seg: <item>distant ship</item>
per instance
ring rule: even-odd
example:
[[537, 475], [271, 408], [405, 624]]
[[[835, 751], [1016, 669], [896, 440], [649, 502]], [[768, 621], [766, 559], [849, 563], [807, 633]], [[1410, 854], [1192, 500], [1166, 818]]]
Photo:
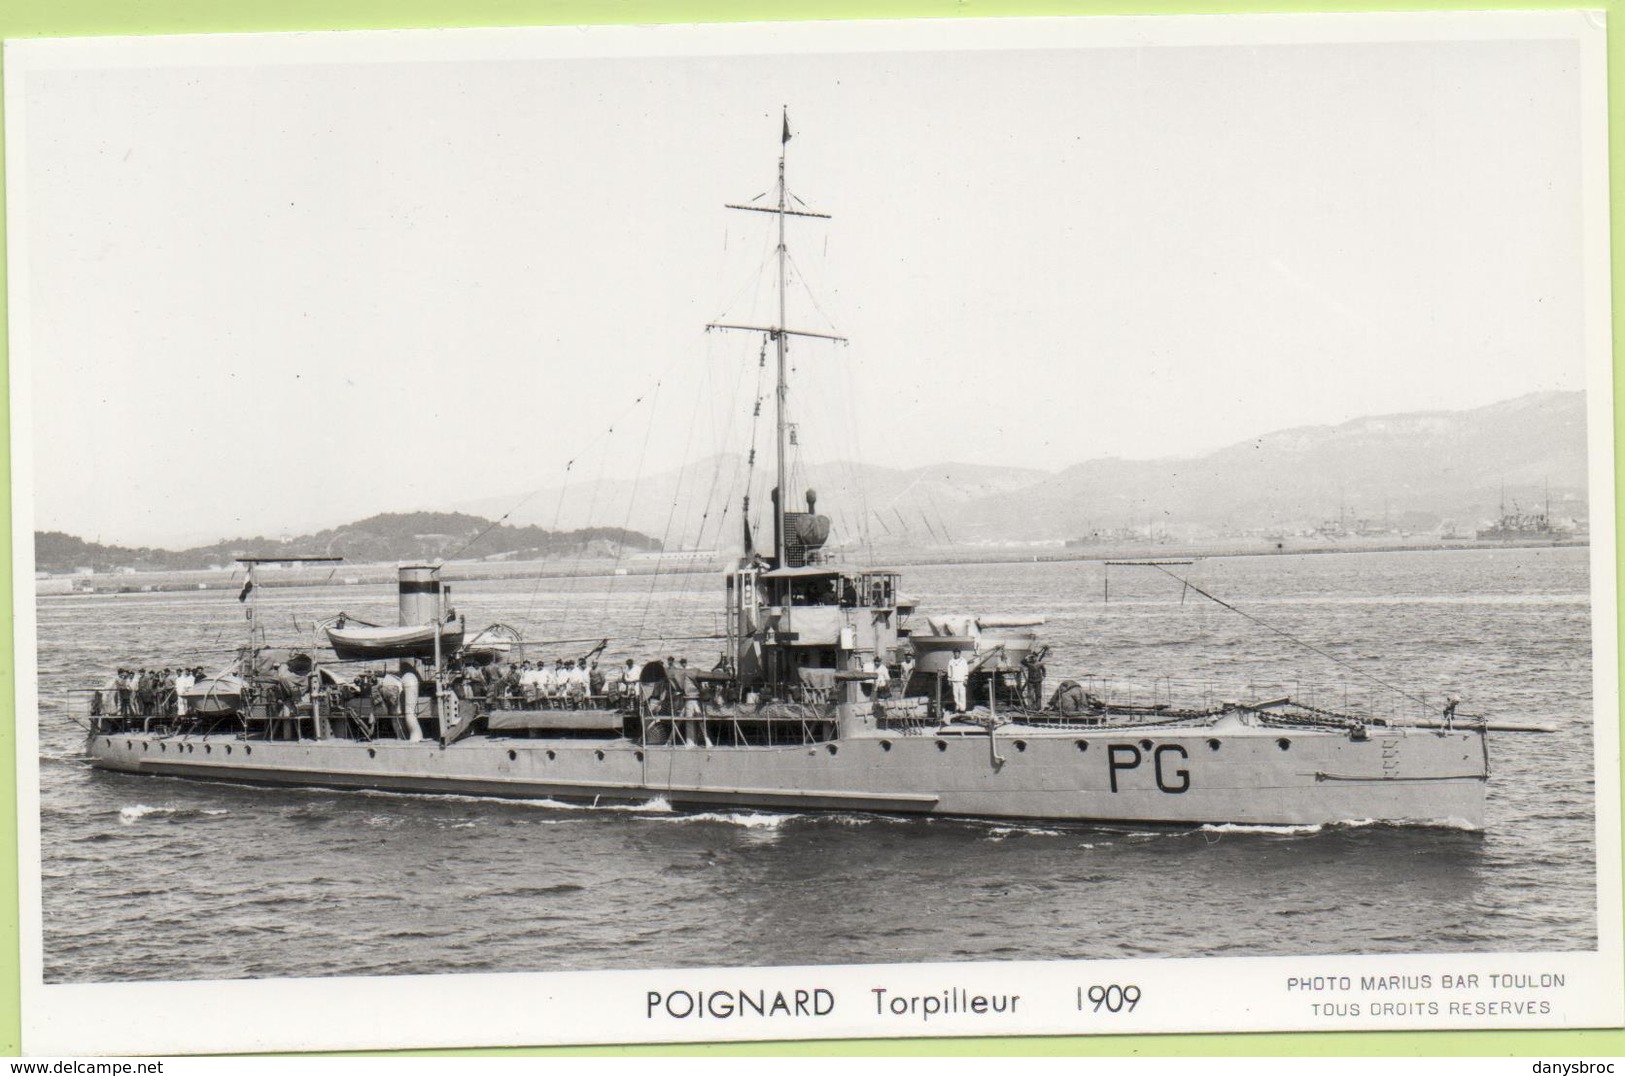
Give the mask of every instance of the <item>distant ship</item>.
[[602, 677], [591, 662], [610, 640], [560, 669], [524, 662], [525, 640], [493, 628], [467, 632], [432, 564], [400, 568], [397, 627], [330, 622], [331, 657], [274, 651], [255, 635], [253, 561], [244, 593], [251, 635], [234, 665], [191, 686], [178, 705], [137, 698], [126, 687], [81, 689], [72, 700], [94, 766], [119, 772], [254, 783], [637, 804], [659, 799], [675, 807], [846, 810], [988, 818], [1203, 824], [1311, 825], [1356, 820], [1482, 827], [1489, 769], [1488, 732], [1504, 726], [1456, 715], [1456, 702], [1407, 723], [1281, 696], [1135, 705], [1091, 681], [1063, 680], [1046, 695], [1042, 616], [1010, 613], [917, 616], [895, 570], [842, 565], [826, 552], [831, 527], [811, 491], [791, 501], [786, 466], [789, 337], [839, 338], [785, 325], [785, 226], [790, 217], [823, 217], [789, 200], [784, 182], [787, 120], [779, 157], [776, 203], [731, 206], [776, 218], [779, 306], [772, 325], [715, 324], [707, 328], [761, 334], [776, 358], [776, 451], [771, 550], [754, 549], [747, 495], [742, 552], [723, 580], [723, 658], [705, 670], [655, 660]]
[[1545, 511], [1537, 513], [1522, 513], [1515, 500], [1509, 512], [1503, 494], [1500, 519], [1490, 527], [1477, 531], [1475, 537], [1480, 541], [1556, 542], [1574, 537], [1574, 532], [1569, 528], [1554, 524], [1551, 519], [1549, 493], [1546, 499]]

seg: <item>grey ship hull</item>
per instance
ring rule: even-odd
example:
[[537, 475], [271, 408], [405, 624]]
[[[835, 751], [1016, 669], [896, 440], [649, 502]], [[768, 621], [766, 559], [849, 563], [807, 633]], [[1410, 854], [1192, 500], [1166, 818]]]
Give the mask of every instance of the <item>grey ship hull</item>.
[[185, 737], [143, 733], [98, 733], [86, 741], [96, 766], [122, 772], [278, 785], [614, 803], [664, 801], [674, 807], [845, 810], [1000, 819], [1199, 824], [1310, 825], [1359, 820], [1482, 827], [1488, 759], [1482, 731], [1372, 728], [1367, 740], [1339, 731], [1266, 728], [1230, 713], [1205, 727], [1062, 729], [1008, 725], [990, 737], [984, 730], [947, 727], [911, 735], [867, 731], [825, 743], [767, 747], [653, 746], [618, 740], [475, 737], [444, 747], [435, 742], [260, 741], [224, 734]]

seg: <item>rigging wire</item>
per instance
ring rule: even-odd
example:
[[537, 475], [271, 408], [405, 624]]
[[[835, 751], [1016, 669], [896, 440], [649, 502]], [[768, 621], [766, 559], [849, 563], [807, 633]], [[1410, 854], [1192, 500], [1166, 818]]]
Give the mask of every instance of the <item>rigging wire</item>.
[[[662, 549], [657, 559], [651, 582], [640, 617], [637, 632], [638, 638], [642, 636], [647, 623], [648, 615], [665, 561], [666, 547], [670, 540], [672, 526], [687, 473], [694, 431], [698, 423], [691, 417], [682, 457], [679, 466], [662, 539]], [[694, 410], [697, 417], [701, 399], [697, 393]], [[663, 633], [659, 639], [666, 639]]]
[[1147, 564], [1181, 583], [1185, 587], [1277, 635], [1309, 650], [1370, 680], [1416, 703], [1425, 707], [1426, 701], [1397, 686], [1386, 681], [1363, 669], [1281, 629], [1204, 590], [1159, 564]]

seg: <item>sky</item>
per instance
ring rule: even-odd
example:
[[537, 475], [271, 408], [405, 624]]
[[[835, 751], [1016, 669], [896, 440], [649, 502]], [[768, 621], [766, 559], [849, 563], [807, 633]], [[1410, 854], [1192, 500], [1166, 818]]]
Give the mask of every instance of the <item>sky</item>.
[[789, 190], [832, 220], [791, 219], [788, 324], [847, 337], [849, 345], [795, 341], [792, 413], [803, 452], [900, 467], [952, 461], [1055, 470], [1093, 458], [1192, 456], [1272, 430], [1400, 411], [1471, 408], [1535, 391], [1586, 387], [1582, 118], [1579, 44], [1562, 37], [1440, 40], [1438, 15], [1427, 33], [1381, 32], [1374, 41], [1319, 41], [1324, 22], [1211, 44], [1177, 32], [934, 27], [931, 32], [713, 30], [476, 32], [34, 43], [7, 90], [14, 377], [24, 378], [36, 526], [123, 545], [288, 535], [373, 514], [512, 497], [583, 474], [626, 479], [769, 438], [770, 392], [756, 421], [758, 338], [703, 330], [708, 321], [775, 321], [771, 216], [724, 209], [773, 190], [785, 107]]

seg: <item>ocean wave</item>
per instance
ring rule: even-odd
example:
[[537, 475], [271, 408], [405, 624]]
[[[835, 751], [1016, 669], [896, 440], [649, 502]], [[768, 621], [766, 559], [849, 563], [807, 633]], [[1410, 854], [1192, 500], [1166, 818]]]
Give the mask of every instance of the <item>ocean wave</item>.
[[1063, 831], [1033, 826], [1017, 826], [997, 826], [990, 828], [989, 835], [991, 839], [1002, 840], [1010, 836], [1031, 836], [1042, 837], [1063, 836]]
[[676, 814], [660, 821], [677, 822], [719, 822], [751, 829], [776, 829], [784, 823], [799, 816], [752, 813], [721, 813], [707, 812], [691, 814]]
[[156, 816], [169, 820], [182, 820], [191, 818], [220, 817], [230, 814], [229, 810], [218, 808], [193, 808], [170, 806], [156, 806], [143, 804], [121, 806], [119, 813], [119, 821], [125, 825], [135, 825], [143, 819], [152, 816]]
[[1293, 836], [1318, 834], [1326, 828], [1323, 824], [1302, 825], [1226, 824], [1210, 824], [1199, 827], [1199, 832], [1226, 834], [1260, 834]]
[[1471, 832], [1478, 832], [1480, 828], [1459, 817], [1444, 819], [1387, 821], [1371, 819], [1353, 819], [1321, 824], [1287, 825], [1240, 824], [1231, 823], [1202, 825], [1197, 832], [1227, 834], [1255, 834], [1289, 836], [1307, 836], [1329, 831], [1344, 831], [1378, 827], [1398, 829], [1442, 829]]
[[655, 796], [641, 802], [586, 803], [563, 801], [551, 798], [518, 798], [494, 796], [481, 796], [458, 793], [438, 793], [376, 789], [357, 789], [351, 790], [311, 789], [326, 794], [334, 793], [406, 799], [412, 801], [470, 804], [488, 807], [511, 806], [529, 807], [553, 810], [612, 811], [649, 813], [654, 812], [669, 812], [673, 810], [665, 797]]

